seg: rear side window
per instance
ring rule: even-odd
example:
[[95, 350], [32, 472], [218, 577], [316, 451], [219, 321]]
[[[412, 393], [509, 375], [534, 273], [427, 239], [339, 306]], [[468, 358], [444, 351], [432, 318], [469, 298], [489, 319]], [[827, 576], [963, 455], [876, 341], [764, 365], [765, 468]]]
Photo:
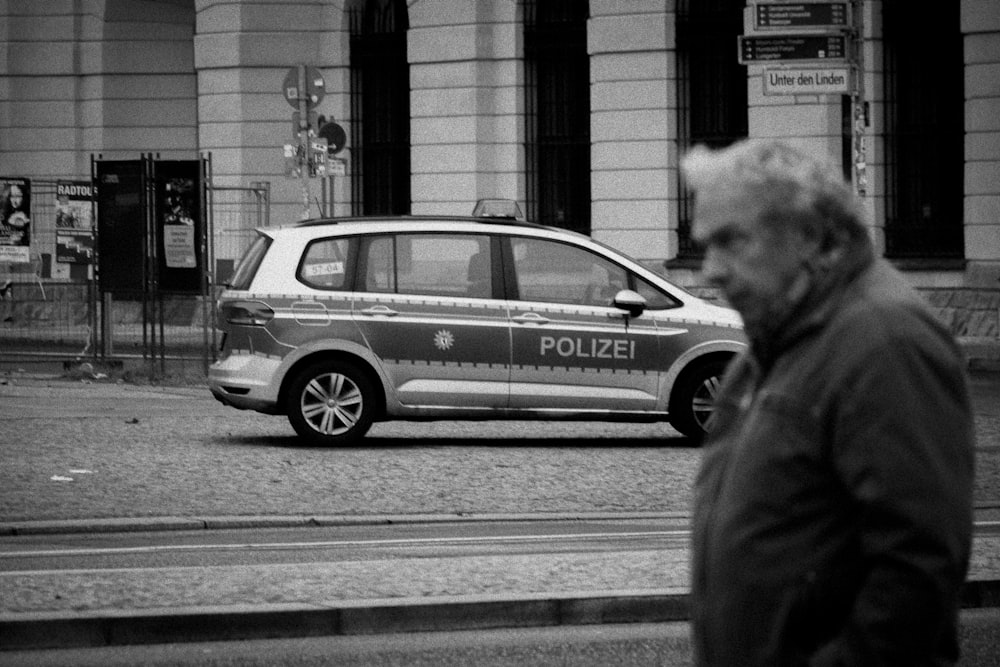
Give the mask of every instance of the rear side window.
[[344, 237], [312, 241], [308, 246], [298, 267], [297, 278], [306, 285], [319, 289], [338, 290], [347, 289], [347, 266], [349, 239]]
[[260, 234], [246, 251], [237, 266], [229, 283], [230, 288], [236, 290], [244, 290], [248, 289], [258, 269], [272, 242], [270, 237]]
[[364, 291], [420, 295], [487, 298], [492, 296], [492, 272], [489, 236], [476, 234], [425, 234], [415, 233], [384, 236], [369, 239], [361, 252], [363, 265], [360, 289]]

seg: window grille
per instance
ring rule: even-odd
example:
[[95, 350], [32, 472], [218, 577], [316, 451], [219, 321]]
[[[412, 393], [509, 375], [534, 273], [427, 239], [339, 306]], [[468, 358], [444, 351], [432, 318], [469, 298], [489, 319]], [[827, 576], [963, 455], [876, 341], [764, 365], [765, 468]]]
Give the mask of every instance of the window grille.
[[[716, 148], [726, 146], [748, 135], [746, 68], [737, 62], [737, 37], [743, 33], [744, 0], [677, 0], [677, 44], [678, 134], [681, 153], [691, 146], [701, 144]], [[691, 240], [691, 227], [693, 212], [693, 196], [681, 179], [678, 226], [678, 258], [700, 258], [701, 252]]]
[[406, 47], [408, 18], [405, 0], [370, 0], [350, 12], [351, 29], [350, 52], [351, 69], [352, 157], [354, 164], [352, 184], [352, 213], [357, 214], [406, 214], [410, 212], [411, 197], [409, 73]]
[[586, 26], [589, 4], [580, 0], [524, 0], [526, 103], [526, 202], [529, 219], [586, 234], [591, 231], [590, 146], [590, 92]]
[[959, 3], [937, 3], [933, 12], [914, 12], [910, 3], [899, 0], [887, 0], [883, 5], [883, 33], [885, 54], [886, 194], [886, 256], [892, 258], [962, 258], [964, 254], [963, 211], [964, 133], [964, 65]]

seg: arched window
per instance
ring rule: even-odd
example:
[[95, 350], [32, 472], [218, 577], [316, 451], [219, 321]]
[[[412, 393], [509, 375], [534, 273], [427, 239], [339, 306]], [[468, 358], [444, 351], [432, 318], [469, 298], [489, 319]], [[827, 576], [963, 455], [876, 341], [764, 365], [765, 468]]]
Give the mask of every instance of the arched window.
[[538, 222], [589, 234], [591, 226], [590, 152], [590, 91], [586, 25], [588, 14], [588, 2], [581, 0], [524, 0], [526, 99], [526, 203], [529, 218]]
[[406, 214], [410, 212], [410, 133], [409, 72], [406, 49], [408, 18], [405, 0], [368, 0], [351, 11], [351, 39], [350, 44], [352, 135], [354, 170], [352, 206], [354, 214]]
[[[678, 125], [679, 147], [682, 152], [693, 145], [702, 144], [717, 148], [726, 146], [748, 135], [747, 69], [737, 62], [737, 37], [743, 33], [744, 0], [677, 0], [677, 51]], [[701, 252], [691, 242], [690, 235], [693, 210], [691, 193], [681, 185], [680, 192], [678, 230], [679, 241], [678, 258], [699, 257]]]
[[964, 146], [964, 81], [963, 42], [960, 20], [960, 3], [935, 3], [933, 11], [914, 11], [911, 3], [900, 0], [886, 0], [883, 4], [883, 32], [885, 56], [886, 234], [886, 256], [898, 259], [964, 258], [963, 202]]

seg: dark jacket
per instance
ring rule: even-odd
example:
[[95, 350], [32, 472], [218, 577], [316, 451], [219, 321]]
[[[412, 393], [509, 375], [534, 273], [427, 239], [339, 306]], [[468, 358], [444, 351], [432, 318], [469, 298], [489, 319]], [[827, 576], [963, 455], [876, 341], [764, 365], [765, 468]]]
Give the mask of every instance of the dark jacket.
[[692, 573], [693, 639], [697, 665], [781, 666], [786, 665], [947, 665], [956, 663], [958, 598], [967, 570], [972, 530], [973, 430], [962, 354], [953, 340], [900, 275], [880, 259], [851, 271], [806, 301], [777, 339], [756, 347], [733, 363], [717, 405], [715, 429], [705, 444], [703, 465], [696, 482]]

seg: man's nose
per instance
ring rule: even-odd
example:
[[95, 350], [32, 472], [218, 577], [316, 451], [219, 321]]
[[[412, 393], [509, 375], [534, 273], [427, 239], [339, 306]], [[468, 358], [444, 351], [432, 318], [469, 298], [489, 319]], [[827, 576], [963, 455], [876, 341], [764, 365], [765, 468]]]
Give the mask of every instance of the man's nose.
[[710, 246], [705, 249], [701, 270], [703, 278], [711, 284], [717, 286], [724, 283], [728, 274], [728, 265], [717, 250]]

